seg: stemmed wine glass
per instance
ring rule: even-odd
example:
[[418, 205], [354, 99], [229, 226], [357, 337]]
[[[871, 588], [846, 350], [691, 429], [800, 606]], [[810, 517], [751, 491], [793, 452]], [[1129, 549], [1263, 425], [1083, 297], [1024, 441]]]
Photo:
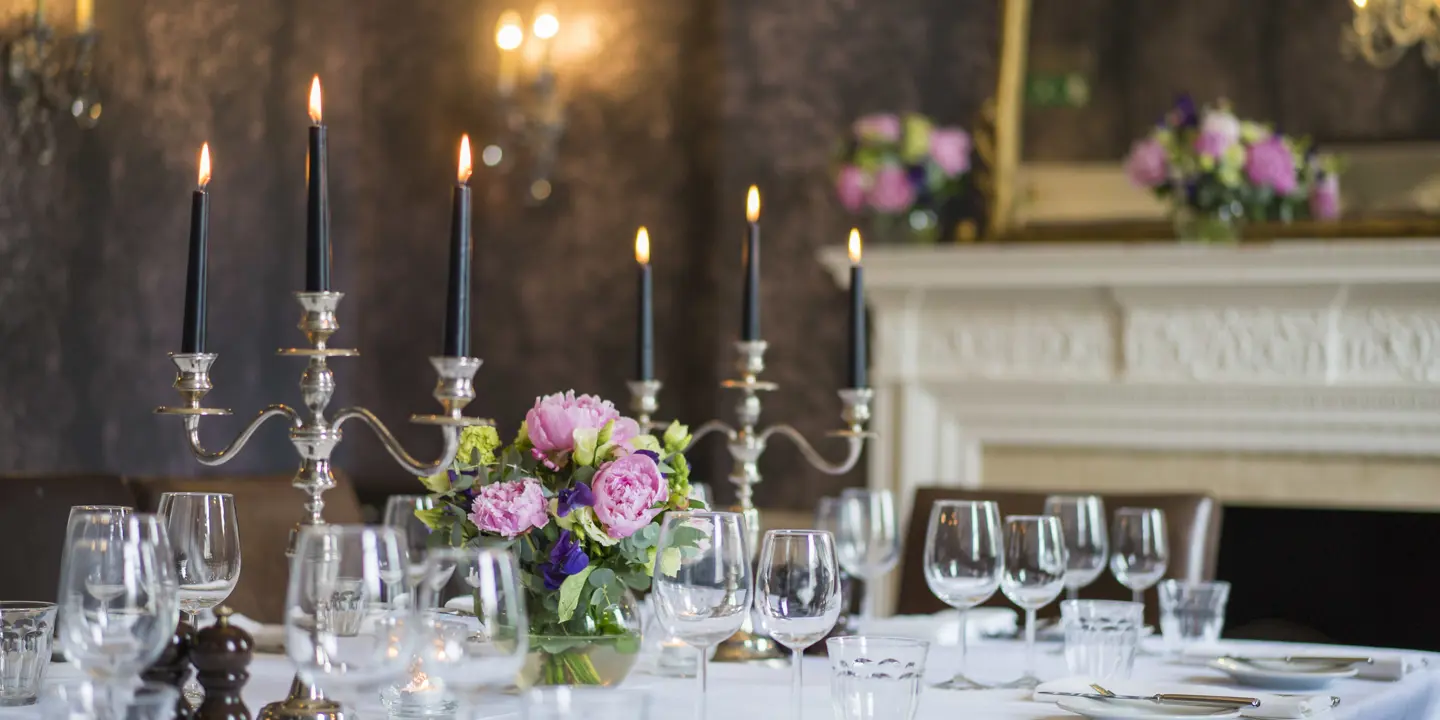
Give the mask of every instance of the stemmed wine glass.
[[772, 530], [765, 533], [759, 558], [755, 590], [755, 604], [762, 621], [761, 630], [792, 651], [792, 702], [795, 719], [802, 717], [803, 651], [826, 636], [834, 626], [840, 614], [842, 602], [833, 536], [829, 532], [812, 530]]
[[414, 629], [408, 608], [397, 608], [382, 599], [382, 568], [405, 568], [406, 560], [399, 533], [392, 528], [354, 525], [301, 525], [292, 562], [286, 602], [286, 648], [300, 675], [337, 701], [353, 706], [359, 698], [404, 678], [414, 647]]
[[983, 685], [965, 676], [968, 639], [966, 621], [968, 610], [988, 600], [999, 588], [1004, 567], [1003, 545], [998, 504], [990, 501], [941, 500], [931, 509], [924, 553], [924, 568], [927, 584], [936, 597], [957, 610], [959, 617], [959, 664], [954, 678], [938, 684], [936, 688], [956, 690], [985, 689]]
[[[157, 514], [165, 525], [174, 552], [179, 590], [179, 604], [190, 625], [198, 628], [197, 612], [217, 606], [229, 596], [238, 581], [241, 568], [241, 549], [233, 496], [227, 493], [181, 492], [166, 492], [160, 496]], [[195, 705], [203, 698], [204, 691], [193, 674], [183, 688], [185, 698]]]
[[383, 518], [383, 525], [399, 530], [403, 535], [408, 572], [402, 574], [390, 568], [385, 576], [387, 596], [393, 603], [398, 600], [394, 586], [403, 580], [405, 584], [407, 600], [413, 606], [417, 599], [418, 588], [425, 571], [424, 563], [431, 530], [416, 514], [417, 511], [434, 509], [435, 499], [427, 495], [395, 495], [388, 498]]
[[165, 528], [154, 515], [83, 511], [72, 514], [68, 526], [59, 596], [59, 644], [67, 659], [97, 685], [107, 687], [128, 682], [157, 659], [173, 635], [179, 616], [177, 583], [173, 558]]
[[432, 549], [424, 562], [420, 590], [418, 665], [412, 668], [411, 685], [427, 677], [436, 678], [462, 702], [467, 713], [480, 707], [485, 692], [511, 684], [524, 664], [529, 645], [526, 603], [516, 560], [509, 551], [498, 547], [476, 548], [445, 548]]
[[1094, 495], [1051, 495], [1045, 499], [1044, 514], [1054, 516], [1059, 519], [1068, 555], [1066, 582], [1067, 599], [1078, 599], [1080, 590], [1092, 584], [1105, 570], [1109, 546], [1109, 540], [1103, 499]]
[[657, 549], [652, 595], [657, 616], [669, 634], [700, 650], [699, 678], [701, 715], [705, 715], [708, 666], [711, 648], [737, 632], [745, 622], [750, 612], [753, 586], [744, 519], [737, 512], [668, 512], [662, 523]]
[[1067, 553], [1058, 519], [1053, 516], [1010, 516], [1006, 523], [1004, 562], [1001, 586], [1005, 596], [1025, 611], [1025, 671], [1021, 678], [1003, 687], [1032, 689], [1039, 684], [1035, 669], [1035, 653], [1036, 611], [1057, 599], [1064, 587], [1067, 564]]
[[869, 590], [873, 582], [892, 570], [898, 562], [900, 550], [899, 524], [892, 494], [889, 490], [873, 490], [862, 488], [851, 488], [843, 491], [836, 508], [836, 544], [839, 561], [847, 573], [865, 581], [867, 591], [862, 601], [862, 627], [873, 617], [873, 604]]
[[1110, 561], [1111, 571], [1120, 584], [1131, 589], [1133, 602], [1144, 604], [1144, 592], [1159, 582], [1168, 568], [1168, 545], [1166, 519], [1163, 511], [1156, 508], [1127, 508], [1116, 510]]

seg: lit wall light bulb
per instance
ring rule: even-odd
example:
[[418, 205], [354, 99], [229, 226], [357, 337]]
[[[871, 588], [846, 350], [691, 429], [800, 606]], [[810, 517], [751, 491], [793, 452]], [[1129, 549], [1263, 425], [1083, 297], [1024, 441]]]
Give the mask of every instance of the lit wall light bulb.
[[497, 25], [495, 37], [497, 47], [503, 51], [508, 52], [518, 49], [522, 43], [524, 38], [523, 22], [518, 12], [510, 9], [501, 14]]
[[557, 16], [553, 5], [543, 4], [536, 8], [536, 15], [532, 27], [532, 31], [537, 38], [544, 40], [552, 39], [558, 33], [559, 25]]
[[1357, 9], [1365, 9], [1367, 2], [1367, 0], [1353, 0], [1353, 3]]

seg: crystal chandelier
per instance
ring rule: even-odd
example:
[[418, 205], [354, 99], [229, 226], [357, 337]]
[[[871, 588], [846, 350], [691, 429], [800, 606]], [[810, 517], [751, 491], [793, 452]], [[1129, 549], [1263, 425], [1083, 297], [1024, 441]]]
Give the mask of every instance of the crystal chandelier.
[[1352, 0], [1354, 8], [1353, 21], [1343, 32], [1342, 47], [1350, 58], [1357, 54], [1373, 65], [1380, 67], [1392, 66], [1412, 46], [1420, 44], [1425, 61], [1431, 65], [1440, 65], [1440, 0]]

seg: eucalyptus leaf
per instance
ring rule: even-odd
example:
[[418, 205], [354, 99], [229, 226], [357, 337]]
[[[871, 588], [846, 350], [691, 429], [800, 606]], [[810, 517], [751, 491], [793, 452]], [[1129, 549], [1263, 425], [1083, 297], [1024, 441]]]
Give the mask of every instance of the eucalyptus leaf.
[[557, 609], [557, 616], [561, 622], [568, 621], [574, 613], [580, 598], [580, 591], [586, 584], [588, 577], [595, 568], [592, 566], [588, 566], [581, 571], [566, 578], [562, 584], [559, 593], [559, 603]]
[[589, 577], [589, 584], [594, 587], [600, 588], [615, 580], [616, 575], [615, 571], [609, 568], [600, 567], [594, 570]]

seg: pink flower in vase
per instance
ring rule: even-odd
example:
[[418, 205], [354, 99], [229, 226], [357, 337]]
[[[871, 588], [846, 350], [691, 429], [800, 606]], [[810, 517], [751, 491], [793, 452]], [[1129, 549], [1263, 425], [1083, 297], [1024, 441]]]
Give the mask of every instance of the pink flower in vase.
[[866, 193], [870, 184], [870, 178], [859, 168], [853, 165], [844, 165], [836, 176], [836, 192], [841, 203], [850, 213], [857, 213], [863, 208]]
[[1204, 113], [1201, 123], [1199, 135], [1196, 141], [1196, 151], [1201, 154], [1217, 158], [1241, 139], [1241, 123], [1233, 113], [1226, 110], [1211, 110]]
[[1246, 176], [1251, 183], [1271, 189], [1280, 195], [1289, 195], [1296, 189], [1297, 183], [1295, 160], [1291, 151], [1279, 137], [1272, 137], [1250, 146], [1245, 165]]
[[524, 478], [517, 481], [493, 483], [480, 488], [475, 494], [470, 520], [482, 531], [501, 535], [507, 538], [513, 538], [533, 528], [542, 528], [548, 524], [547, 503], [539, 482], [533, 478]]
[[878, 212], [892, 214], [908, 211], [915, 201], [915, 190], [905, 170], [899, 166], [889, 165], [884, 167], [876, 174], [874, 187], [869, 196], [870, 205]]
[[1325, 173], [1318, 179], [1313, 188], [1309, 200], [1309, 206], [1311, 214], [1316, 220], [1334, 220], [1340, 216], [1340, 191], [1338, 177], [1335, 173]]
[[958, 128], [942, 128], [932, 131], [930, 138], [930, 155], [938, 167], [949, 177], [954, 177], [968, 170], [970, 166], [971, 141], [968, 133]]
[[862, 140], [866, 140], [890, 143], [898, 142], [902, 132], [902, 123], [899, 117], [893, 114], [869, 114], [861, 117], [854, 121], [852, 130], [855, 136]]
[[653, 453], [642, 451], [620, 457], [601, 466], [591, 482], [594, 501], [593, 510], [597, 519], [603, 523], [610, 537], [618, 539], [627, 537], [650, 523], [664, 508], [655, 506], [669, 496], [668, 483], [661, 474]]
[[1125, 164], [1126, 173], [1134, 185], [1145, 188], [1155, 188], [1165, 183], [1168, 177], [1168, 159], [1166, 150], [1160, 142], [1152, 137], [1135, 141]]
[[537, 399], [535, 405], [526, 415], [526, 428], [534, 448], [542, 453], [574, 450], [574, 431], [578, 429], [600, 430], [611, 421], [615, 421], [611, 441], [617, 444], [623, 444], [639, 435], [638, 424], [632, 419], [621, 416], [612, 403], [591, 395], [576, 395], [572, 390], [562, 395], [558, 393]]

